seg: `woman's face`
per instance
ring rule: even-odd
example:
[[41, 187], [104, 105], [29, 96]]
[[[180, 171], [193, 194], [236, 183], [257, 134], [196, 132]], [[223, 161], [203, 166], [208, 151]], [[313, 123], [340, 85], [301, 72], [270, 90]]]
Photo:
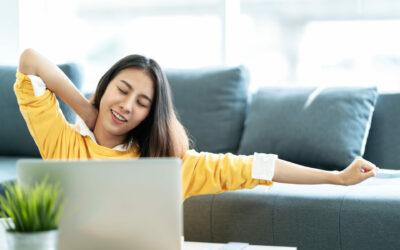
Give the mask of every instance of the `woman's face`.
[[128, 132], [133, 129], [143, 121], [150, 112], [154, 93], [153, 81], [146, 71], [140, 69], [128, 68], [119, 72], [109, 84], [100, 101], [99, 114], [96, 123], [97, 129], [101, 128], [103, 135], [107, 138], [118, 138], [122, 141]]

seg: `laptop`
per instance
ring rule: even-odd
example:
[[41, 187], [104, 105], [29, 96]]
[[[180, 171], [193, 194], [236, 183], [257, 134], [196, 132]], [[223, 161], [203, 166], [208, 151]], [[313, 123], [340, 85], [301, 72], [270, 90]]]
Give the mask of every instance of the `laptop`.
[[17, 161], [17, 171], [18, 181], [24, 185], [30, 185], [41, 180], [47, 175], [50, 183], [59, 183], [63, 191], [63, 196], [66, 200], [66, 205], [60, 219], [59, 230], [59, 250], [120, 249], [152, 249], [174, 250], [181, 249], [183, 244], [183, 226], [181, 188], [181, 160], [177, 158], [141, 158], [126, 160], [103, 160], [69, 161], [30, 159], [25, 159]]

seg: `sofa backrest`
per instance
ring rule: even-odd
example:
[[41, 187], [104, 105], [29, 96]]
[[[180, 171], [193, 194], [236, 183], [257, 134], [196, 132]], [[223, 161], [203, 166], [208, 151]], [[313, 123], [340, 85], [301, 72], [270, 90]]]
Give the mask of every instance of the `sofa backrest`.
[[372, 122], [367, 142], [364, 158], [372, 162], [381, 168], [394, 169], [400, 169], [400, 93], [384, 93], [386, 94], [379, 94], [373, 115]]
[[[38, 150], [29, 132], [25, 122], [20, 112], [15, 94], [13, 88], [16, 78], [17, 66], [0, 66], [0, 115], [1, 119], [0, 124], [0, 155], [13, 156], [21, 156], [40, 157]], [[78, 66], [75, 64], [64, 64], [59, 66], [63, 71], [71, 80], [79, 90], [81, 87], [81, 75]], [[63, 102], [59, 100], [61, 108], [67, 120], [72, 123], [75, 119], [75, 113]]]
[[240, 140], [242, 134], [247, 104], [247, 97], [249, 82], [248, 71], [243, 67], [220, 67], [216, 68], [207, 68], [191, 70], [166, 70], [166, 74], [171, 87], [174, 104], [181, 122], [188, 132], [190, 137], [193, 141], [192, 148], [198, 151], [204, 151], [218, 153], [224, 153], [229, 152], [236, 153], [238, 149]]
[[[231, 68], [210, 68], [191, 70], [165, 70], [170, 83], [174, 101], [180, 120], [188, 131], [190, 136], [194, 141], [194, 150], [220, 153], [231, 152], [237, 154], [250, 154], [254, 151], [245, 152], [239, 149], [240, 142], [244, 129], [246, 116], [252, 104], [247, 92], [249, 80], [247, 71], [242, 67], [235, 67]], [[364, 157], [381, 168], [400, 169], [400, 134], [397, 130], [400, 124], [400, 93], [395, 94], [380, 94], [377, 99], [372, 118], [372, 122], [367, 140]], [[248, 99], [246, 107], [246, 97]]]
[[[224, 153], [228, 152], [237, 153], [242, 135], [249, 101], [248, 96], [249, 77], [248, 72], [244, 67], [225, 67], [223, 68], [208, 68], [192, 70], [166, 70], [167, 77], [170, 83], [174, 102], [180, 120], [187, 130], [194, 143], [193, 148], [199, 151], [205, 151], [217, 153]], [[367, 141], [364, 158], [372, 162], [381, 168], [400, 169], [400, 134], [398, 130], [400, 126], [400, 93], [380, 94], [377, 100]], [[41, 157], [20, 113], [13, 89], [17, 67], [13, 66], [0, 66], [0, 115], [2, 119], [0, 123], [0, 155], [13, 156], [26, 156]], [[80, 90], [82, 82], [81, 72], [76, 64], [64, 64], [59, 66]], [[59, 100], [61, 108], [68, 122], [73, 123], [75, 119], [75, 114], [63, 101]]]

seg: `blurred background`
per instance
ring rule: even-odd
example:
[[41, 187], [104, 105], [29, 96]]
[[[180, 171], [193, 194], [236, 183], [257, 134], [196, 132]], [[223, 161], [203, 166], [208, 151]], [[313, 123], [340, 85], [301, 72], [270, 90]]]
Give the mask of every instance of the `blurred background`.
[[30, 47], [39, 51], [56, 63], [78, 62], [84, 70], [84, 92], [93, 92], [101, 76], [116, 61], [129, 54], [142, 54], [157, 60], [163, 68], [197, 68], [202, 67], [244, 65], [249, 69], [251, 77], [251, 90], [255, 91], [261, 85], [376, 85], [381, 92], [400, 91], [400, 1], [396, 0], [190, 0], [134, 0], [0, 0], [0, 64], [10, 65], [18, 63], [19, 54], [26, 48]]

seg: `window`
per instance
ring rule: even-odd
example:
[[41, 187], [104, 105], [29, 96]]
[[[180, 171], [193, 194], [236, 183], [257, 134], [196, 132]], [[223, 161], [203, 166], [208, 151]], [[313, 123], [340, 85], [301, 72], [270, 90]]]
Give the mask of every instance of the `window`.
[[393, 21], [319, 21], [311, 22], [306, 25], [302, 39], [299, 46], [298, 84], [307, 85], [316, 85], [320, 84], [333, 85], [379, 85], [380, 91], [395, 90], [400, 90], [400, 37], [393, 34], [395, 30], [400, 30], [400, 21]]
[[[155, 59], [164, 68], [193, 68], [223, 64], [223, 27], [221, 11], [221, 1], [215, 0], [190, 2], [177, 0], [165, 2], [156, 0], [148, 1], [95, 1], [91, 0], [67, 1], [41, 0], [41, 4], [33, 6], [28, 0], [21, 0], [28, 2], [22, 3], [26, 15], [20, 15], [23, 20], [24, 41], [22, 47], [35, 47], [55, 62], [62, 63], [66, 60], [80, 63], [84, 69], [84, 92], [93, 92], [100, 78], [113, 63], [129, 54], [141, 54]], [[43, 20], [39, 22], [36, 16], [40, 16]], [[32, 24], [36, 21], [36, 25]], [[41, 27], [40, 31], [37, 27]]]
[[33, 4], [28, 0], [20, 0], [21, 15], [21, 47], [36, 47], [56, 62], [74, 61], [80, 63], [84, 68], [84, 92], [92, 92], [101, 76], [117, 60], [129, 54], [142, 54], [153, 58], [159, 62], [163, 68], [194, 68], [207, 66], [224, 65], [229, 66], [243, 64], [249, 69], [251, 77], [250, 91], [255, 91], [259, 86], [272, 85], [376, 85], [382, 90], [400, 90], [400, 38], [397, 34], [400, 27], [400, 4], [395, 0], [348, 1], [308, 0], [197, 0], [190, 1], [172, 0], [167, 2], [160, 0], [134, 1], [114, 0], [73, 0], [69, 1], [39, 0]]

